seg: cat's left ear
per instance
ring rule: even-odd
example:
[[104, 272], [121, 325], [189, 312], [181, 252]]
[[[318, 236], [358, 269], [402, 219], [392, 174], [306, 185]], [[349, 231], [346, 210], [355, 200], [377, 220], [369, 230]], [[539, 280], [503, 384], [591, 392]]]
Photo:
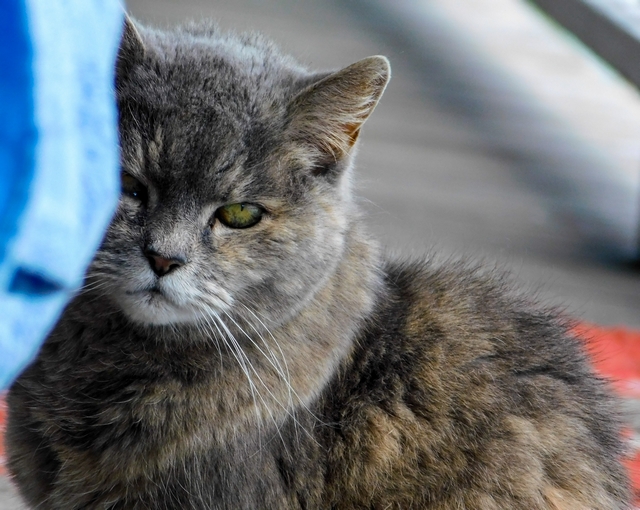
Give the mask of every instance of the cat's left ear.
[[390, 78], [390, 64], [385, 56], [371, 56], [327, 76], [309, 86], [297, 95], [289, 105], [288, 114], [290, 119], [287, 131], [288, 137], [296, 142], [301, 143], [314, 154], [313, 158], [322, 166], [324, 160], [328, 164], [338, 161], [350, 152], [357, 139], [363, 124], [373, 111], [383, 93]]
[[135, 21], [129, 15], [125, 13], [123, 31], [121, 41], [116, 60], [116, 79], [120, 79], [126, 75], [130, 69], [144, 58], [145, 52], [145, 46]]

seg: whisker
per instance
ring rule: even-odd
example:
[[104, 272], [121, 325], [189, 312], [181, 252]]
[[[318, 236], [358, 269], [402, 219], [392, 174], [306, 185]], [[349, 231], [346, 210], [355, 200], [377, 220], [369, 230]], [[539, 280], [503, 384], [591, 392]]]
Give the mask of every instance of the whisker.
[[[244, 307], [262, 326], [272, 339], [279, 351], [285, 364], [286, 368], [288, 381], [290, 381], [290, 377], [289, 370], [286, 358], [278, 341], [265, 324], [256, 314], [256, 313], [243, 303], [237, 302]], [[297, 393], [293, 387], [289, 384], [291, 390], [298, 400], [301, 406], [318, 422], [324, 425], [325, 423], [309, 408], [301, 397]], [[247, 320], [247, 324], [252, 327], [257, 334], [259, 334], [249, 320]]]
[[215, 342], [219, 354], [220, 364], [220, 373], [224, 372], [223, 371], [223, 357], [221, 348], [219, 340], [212, 330], [209, 335], [205, 326], [201, 321], [206, 320], [202, 317], [195, 322], [195, 325], [199, 332], [203, 337], [207, 337], [211, 336]]
[[227, 312], [223, 312], [225, 315], [256, 348], [269, 362], [271, 365], [283, 379], [287, 379], [284, 372], [273, 352], [258, 331], [250, 324], [249, 324], [260, 337], [264, 344], [270, 355], [264, 352], [251, 336], [246, 333], [242, 328]]
[[[298, 427], [303, 430], [308, 437], [317, 443], [316, 439], [311, 434], [300, 422], [295, 414], [295, 407], [291, 407], [292, 400], [289, 401], [290, 406], [285, 406], [273, 393], [270, 389], [264, 382], [256, 370], [247, 358], [251, 368], [259, 381], [273, 399], [275, 403], [279, 405], [282, 410], [292, 419], [297, 435]], [[292, 392], [296, 396], [303, 407], [318, 421], [319, 421], [313, 412], [309, 410], [290, 384], [288, 384], [288, 390]], [[231, 336], [231, 333], [221, 320], [222, 325]], [[238, 343], [238, 348], [242, 349], [239, 344]], [[234, 342], [238, 342], [233, 337]], [[279, 428], [277, 433], [280, 434]], [[242, 351], [245, 356], [247, 354]]]
[[[291, 411], [291, 415], [294, 419], [295, 432], [298, 433], [297, 427], [298, 421], [295, 415], [295, 407], [293, 403], [293, 394], [295, 394], [299, 401], [302, 403], [292, 386], [288, 363], [279, 343], [270, 331], [258, 317], [245, 305], [241, 303], [240, 304], [260, 322], [274, 342], [279, 351], [285, 366], [284, 371], [277, 357], [269, 345], [264, 337], [253, 324], [252, 322], [245, 317], [245, 321], [253, 330], [271, 354], [274, 361], [278, 366], [277, 371], [287, 386], [288, 398], [288, 407]], [[265, 357], [267, 357], [248, 334], [225, 312], [227, 316], [258, 349]]]
[[[269, 387], [262, 378], [251, 362], [249, 358], [226, 325], [217, 314], [214, 314], [215, 317], [226, 332], [230, 341], [235, 345], [239, 352], [244, 358], [252, 371], [260, 383], [272, 398], [274, 402], [282, 408], [286, 413], [290, 415], [287, 408], [285, 407], [273, 393]], [[284, 446], [286, 447], [286, 443], [280, 432], [281, 427], [278, 423], [274, 416], [270, 406], [266, 402], [260, 393], [258, 391], [258, 395], [263, 403], [268, 414], [276, 429], [276, 433], [280, 436]], [[263, 448], [261, 445], [259, 451]]]
[[106, 281], [97, 281], [89, 283], [88, 283], [82, 286], [77, 290], [80, 292], [87, 292], [96, 290], [101, 288], [108, 287], [113, 285], [112, 282]]
[[248, 382], [251, 393], [258, 422], [260, 423], [260, 413], [256, 398], [256, 392], [261, 399], [262, 399], [253, 381], [245, 363], [236, 350], [235, 346], [230, 345], [229, 343], [218, 326], [216, 316], [208, 312], [209, 317], [224, 343], [239, 364]]

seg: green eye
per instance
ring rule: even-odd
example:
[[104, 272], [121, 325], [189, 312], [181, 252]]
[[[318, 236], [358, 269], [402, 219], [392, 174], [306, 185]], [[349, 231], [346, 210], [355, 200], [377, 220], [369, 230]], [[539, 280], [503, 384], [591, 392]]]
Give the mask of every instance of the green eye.
[[121, 177], [121, 186], [123, 194], [127, 195], [144, 203], [147, 199], [147, 192], [146, 188], [142, 183], [132, 176], [126, 172], [122, 172]]
[[215, 215], [225, 226], [238, 229], [251, 227], [257, 224], [262, 218], [264, 211], [262, 207], [253, 204], [245, 203], [237, 203], [224, 206], [217, 209]]

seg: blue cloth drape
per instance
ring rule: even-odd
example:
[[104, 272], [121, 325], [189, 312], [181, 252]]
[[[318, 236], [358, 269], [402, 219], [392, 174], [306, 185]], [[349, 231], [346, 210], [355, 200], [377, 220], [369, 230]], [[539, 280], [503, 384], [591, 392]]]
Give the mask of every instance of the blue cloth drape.
[[115, 59], [123, 24], [123, 9], [118, 0], [0, 0], [0, 388], [7, 387], [25, 365], [30, 361], [67, 302], [81, 283], [84, 272], [100, 242], [116, 204], [119, 190], [117, 119], [114, 92]]

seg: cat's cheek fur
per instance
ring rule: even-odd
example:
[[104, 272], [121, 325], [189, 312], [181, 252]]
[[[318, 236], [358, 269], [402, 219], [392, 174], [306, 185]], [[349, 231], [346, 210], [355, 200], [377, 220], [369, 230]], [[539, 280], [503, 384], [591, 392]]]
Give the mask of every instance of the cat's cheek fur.
[[[269, 317], [273, 324], [279, 324], [292, 318], [311, 301], [333, 273], [343, 257], [347, 222], [341, 212], [336, 210], [332, 203], [319, 200], [315, 213], [299, 216], [297, 221], [288, 225], [291, 253], [286, 256], [279, 256], [268, 270], [272, 274], [280, 274], [279, 278], [271, 278], [273, 285], [271, 292], [280, 309]], [[300, 263], [300, 256], [304, 256], [304, 263]]]

